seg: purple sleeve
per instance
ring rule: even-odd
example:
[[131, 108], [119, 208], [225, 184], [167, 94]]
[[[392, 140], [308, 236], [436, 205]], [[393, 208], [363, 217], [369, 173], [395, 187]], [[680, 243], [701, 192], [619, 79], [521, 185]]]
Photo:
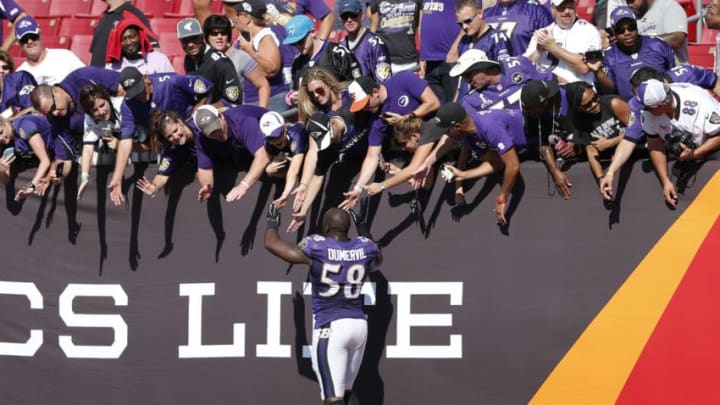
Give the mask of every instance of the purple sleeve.
[[176, 82], [178, 88], [180, 88], [188, 94], [198, 100], [209, 95], [212, 88], [212, 83], [204, 77], [195, 75], [177, 75], [173, 77]]
[[381, 119], [376, 119], [373, 123], [370, 129], [368, 137], [368, 146], [378, 146], [382, 145], [384, 137], [389, 128]]
[[717, 76], [714, 72], [696, 65], [687, 64], [681, 64], [665, 72], [672, 78], [673, 82], [690, 83], [708, 89], [713, 89], [717, 81]]
[[642, 127], [641, 120], [640, 111], [635, 110], [631, 110], [629, 122], [627, 127], [625, 131], [624, 139], [625, 139], [637, 144], [643, 139], [644, 133]]
[[19, 15], [25, 11], [18, 3], [13, 0], [0, 0], [0, 4], [2, 5], [2, 9], [0, 12], [0, 16], [5, 19], [10, 20], [8, 21], [14, 22]]
[[132, 110], [124, 99], [121, 105], [121, 132], [120, 139], [127, 139], [132, 137], [135, 132], [136, 128], [134, 114]]
[[332, 11], [323, 0], [298, 0], [296, 3], [296, 11], [297, 15], [304, 14], [308, 13], [318, 20], [322, 19], [328, 14]]
[[291, 142], [291, 155], [303, 154], [307, 152], [308, 146], [308, 135], [306, 130], [302, 124], [297, 123], [292, 125], [289, 129], [290, 138]]
[[242, 143], [249, 152], [254, 155], [259, 149], [264, 147], [265, 143], [264, 135], [260, 129], [258, 121], [251, 119], [244, 119], [239, 129], [235, 129], [242, 135], [239, 138]]

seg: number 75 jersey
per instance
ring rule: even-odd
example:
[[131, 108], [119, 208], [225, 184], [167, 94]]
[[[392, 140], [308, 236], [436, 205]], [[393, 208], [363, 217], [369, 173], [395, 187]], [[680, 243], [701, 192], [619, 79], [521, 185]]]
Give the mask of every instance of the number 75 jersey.
[[362, 309], [362, 298], [360, 294], [363, 282], [372, 265], [379, 253], [377, 245], [369, 239], [362, 237], [357, 237], [344, 241], [318, 235], [310, 235], [301, 241], [300, 246], [304, 254], [312, 259], [309, 278], [312, 286], [312, 305], [314, 317], [314, 328], [317, 329], [334, 320], [344, 318], [353, 318], [366, 319]]
[[648, 136], [659, 136], [664, 137], [671, 132], [673, 127], [691, 134], [696, 145], [701, 145], [708, 137], [717, 135], [720, 131], [720, 104], [703, 88], [687, 83], [673, 83], [669, 85], [676, 107], [675, 115], [671, 118], [664, 114], [660, 116], [653, 116], [649, 111], [643, 110], [641, 116], [641, 121], [643, 129]]

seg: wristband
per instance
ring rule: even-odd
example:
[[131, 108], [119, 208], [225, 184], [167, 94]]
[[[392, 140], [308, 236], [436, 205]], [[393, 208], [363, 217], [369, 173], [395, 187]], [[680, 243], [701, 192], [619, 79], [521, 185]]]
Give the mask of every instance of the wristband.
[[241, 180], [239, 184], [245, 186], [248, 190], [251, 187], [250, 184], [243, 180]]
[[385, 188], [385, 184], [383, 181], [381, 184], [380, 182], [381, 191], [384, 191], [386, 187]]
[[496, 199], [496, 203], [499, 204], [503, 204], [507, 203], [507, 201], [505, 197], [499, 196]]
[[82, 172], [81, 175], [81, 182], [88, 182], [89, 180], [89, 173], [85, 172]]
[[608, 170], [603, 177], [606, 177], [612, 179], [614, 175], [614, 172], [610, 170]]
[[362, 193], [364, 190], [363, 186], [362, 186], [357, 183], [355, 183], [353, 187], [353, 190], [357, 192], [362, 194]]
[[33, 193], [36, 189], [36, 186], [32, 181], [27, 184], [26, 184], [24, 188], [28, 188], [32, 189]]

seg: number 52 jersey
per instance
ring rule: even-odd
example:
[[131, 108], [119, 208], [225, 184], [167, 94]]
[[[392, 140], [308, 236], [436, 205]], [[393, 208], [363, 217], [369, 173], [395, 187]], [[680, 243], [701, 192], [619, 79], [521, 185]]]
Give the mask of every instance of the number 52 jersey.
[[310, 235], [301, 241], [300, 246], [304, 254], [313, 260], [310, 270], [310, 280], [312, 287], [312, 306], [314, 317], [314, 328], [318, 329], [332, 321], [343, 318], [352, 318], [365, 319], [365, 315], [362, 310], [362, 303], [361, 290], [363, 282], [372, 265], [379, 253], [377, 245], [369, 239], [362, 237], [357, 237], [344, 241], [318, 235]]

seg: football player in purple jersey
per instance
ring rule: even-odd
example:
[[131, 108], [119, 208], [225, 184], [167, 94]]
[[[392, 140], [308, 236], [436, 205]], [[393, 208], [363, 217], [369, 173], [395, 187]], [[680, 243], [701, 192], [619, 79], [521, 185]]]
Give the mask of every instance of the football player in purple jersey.
[[0, 116], [0, 148], [3, 152], [0, 156], [0, 184], [8, 184], [12, 176], [11, 170], [17, 158], [21, 159], [34, 157], [38, 159], [39, 163], [32, 180], [16, 192], [15, 200], [20, 201], [33, 194], [44, 196], [50, 181], [46, 176], [51, 166], [51, 146], [53, 141], [50, 127], [47, 121], [43, 117], [35, 115], [25, 115], [11, 121]]
[[498, 0], [496, 4], [488, 8], [483, 11], [484, 19], [492, 26], [496, 29], [505, 33], [510, 39], [512, 47], [512, 56], [518, 56], [523, 54], [526, 50], [535, 31], [550, 25], [553, 21], [552, 15], [548, 9], [535, 0]]
[[212, 195], [214, 184], [213, 166], [215, 158], [221, 156], [237, 156], [244, 149], [253, 155], [252, 163], [246, 174], [240, 182], [227, 193], [226, 200], [232, 202], [241, 199], [247, 192], [261, 177], [270, 159], [266, 149], [264, 136], [259, 125], [259, 118], [269, 110], [255, 106], [237, 106], [221, 112], [211, 105], [203, 105], [197, 109], [193, 116], [193, 122], [200, 131], [196, 141], [198, 168], [198, 179], [200, 186], [198, 193], [198, 200], [202, 202], [207, 201]]
[[450, 76], [461, 76], [464, 82], [468, 84], [468, 90], [464, 93], [459, 93], [457, 101], [465, 107], [476, 111], [502, 108], [520, 110], [519, 102], [521, 89], [524, 84], [531, 80], [553, 80], [554, 76], [551, 72], [537, 66], [531, 61], [524, 57], [510, 57], [499, 61], [488, 58], [486, 53], [479, 49], [470, 49], [461, 55], [457, 63], [450, 71]]
[[391, 76], [391, 71], [389, 51], [386, 44], [379, 36], [362, 26], [363, 10], [363, 6], [360, 0], [343, 0], [338, 7], [338, 13], [342, 22], [347, 35], [340, 43], [353, 52], [360, 65], [362, 74], [373, 77], [377, 82], [383, 82]]
[[273, 204], [269, 205], [267, 216], [267, 227], [265, 235], [265, 247], [272, 254], [291, 264], [304, 264], [310, 266], [309, 278], [312, 289], [313, 331], [311, 360], [320, 388], [323, 405], [346, 405], [363, 358], [367, 337], [367, 320], [362, 308], [363, 298], [361, 292], [364, 280], [370, 271], [381, 263], [382, 257], [378, 246], [371, 240], [365, 224], [357, 223], [359, 236], [350, 238], [348, 234], [351, 223], [351, 214], [338, 208], [330, 208], [323, 216], [322, 234], [309, 235], [297, 245], [281, 239], [278, 230], [280, 223], [280, 213]]

